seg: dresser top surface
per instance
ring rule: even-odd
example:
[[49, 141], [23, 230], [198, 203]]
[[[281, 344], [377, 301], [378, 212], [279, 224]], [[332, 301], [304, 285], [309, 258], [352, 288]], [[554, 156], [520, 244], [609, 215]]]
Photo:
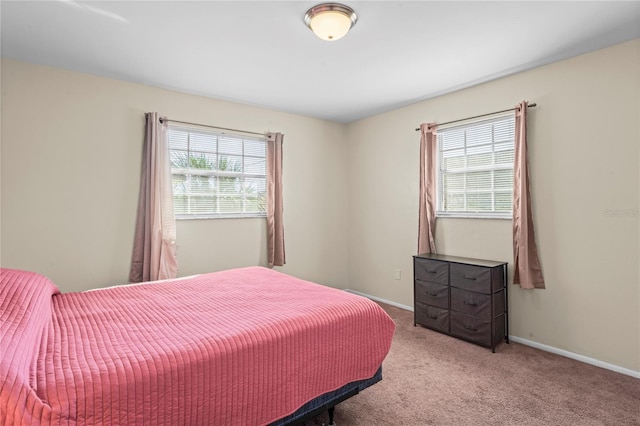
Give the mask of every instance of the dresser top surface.
[[466, 264], [479, 266], [490, 267], [496, 267], [508, 264], [508, 262], [480, 259], [463, 257], [446, 255], [442, 254], [432, 254], [422, 254], [414, 255], [414, 258], [418, 258], [456, 263]]

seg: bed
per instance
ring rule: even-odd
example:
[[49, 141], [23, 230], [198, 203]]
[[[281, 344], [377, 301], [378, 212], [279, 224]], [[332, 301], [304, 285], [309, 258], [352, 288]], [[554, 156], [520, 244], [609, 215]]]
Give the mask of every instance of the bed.
[[359, 296], [302, 280], [266, 268], [249, 267], [167, 281], [118, 286], [84, 292], [62, 293], [48, 278], [32, 272], [4, 269], [0, 272], [0, 417], [5, 425], [67, 424], [232, 425], [291, 425], [334, 405], [380, 380], [382, 362], [389, 351], [395, 325], [380, 306]]

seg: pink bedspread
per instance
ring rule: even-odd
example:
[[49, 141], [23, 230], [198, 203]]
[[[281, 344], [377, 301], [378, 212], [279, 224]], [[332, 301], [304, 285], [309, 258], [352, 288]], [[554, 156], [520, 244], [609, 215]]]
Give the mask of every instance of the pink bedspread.
[[[0, 381], [4, 405], [12, 398], [20, 402], [25, 392], [34, 391], [38, 398], [29, 400], [14, 419], [32, 423], [76, 424], [256, 425], [267, 424], [293, 412], [307, 401], [350, 382], [372, 377], [389, 351], [394, 328], [393, 322], [379, 306], [364, 298], [294, 278], [265, 268], [251, 267], [165, 282], [115, 287], [90, 292], [55, 294], [52, 298], [51, 319], [43, 336], [30, 376], [32, 389], [9, 389], [13, 384]], [[14, 380], [14, 386], [27, 386]]]

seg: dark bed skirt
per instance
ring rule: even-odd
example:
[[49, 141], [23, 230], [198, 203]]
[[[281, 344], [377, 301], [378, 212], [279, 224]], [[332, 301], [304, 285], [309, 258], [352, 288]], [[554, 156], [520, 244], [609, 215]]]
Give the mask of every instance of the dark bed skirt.
[[334, 391], [326, 393], [310, 401], [301, 407], [295, 412], [288, 416], [270, 424], [269, 426], [274, 426], [295, 425], [314, 417], [345, 400], [358, 393], [362, 390], [382, 380], [382, 368], [381, 366], [371, 378], [349, 383]]

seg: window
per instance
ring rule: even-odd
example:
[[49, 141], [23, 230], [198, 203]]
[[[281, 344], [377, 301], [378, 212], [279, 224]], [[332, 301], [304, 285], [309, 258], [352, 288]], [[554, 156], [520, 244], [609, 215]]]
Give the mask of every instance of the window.
[[266, 217], [266, 139], [224, 134], [197, 129], [169, 126], [168, 133], [171, 163], [174, 210], [177, 219], [239, 217]]
[[502, 116], [453, 127], [438, 129], [437, 139], [438, 147], [438, 216], [510, 218], [512, 213], [515, 118], [513, 112], [507, 116]]

